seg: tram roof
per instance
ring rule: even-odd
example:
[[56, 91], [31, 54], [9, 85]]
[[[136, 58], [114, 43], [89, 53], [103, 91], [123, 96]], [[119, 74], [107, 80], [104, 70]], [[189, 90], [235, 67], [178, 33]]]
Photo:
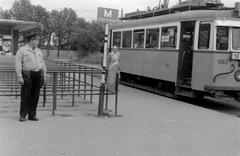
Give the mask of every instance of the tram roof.
[[116, 24], [111, 25], [110, 30], [113, 29], [119, 29], [130, 28], [138, 26], [143, 26], [154, 25], [164, 23], [170, 23], [184, 21], [192, 21], [204, 19], [206, 20], [210, 20], [228, 18], [233, 18], [233, 10], [189, 10], [191, 11], [186, 11], [170, 14], [163, 15], [154, 17], [141, 19], [128, 21], [124, 22], [120, 22]]
[[0, 25], [9, 25], [13, 26], [13, 30], [16, 30], [23, 31], [38, 27], [42, 26], [42, 24], [37, 22], [29, 21], [14, 20], [8, 19], [0, 19]]

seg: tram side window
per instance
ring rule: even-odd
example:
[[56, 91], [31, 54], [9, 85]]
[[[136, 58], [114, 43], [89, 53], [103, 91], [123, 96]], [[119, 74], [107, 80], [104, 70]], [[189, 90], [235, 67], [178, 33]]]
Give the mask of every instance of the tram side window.
[[240, 50], [240, 28], [233, 28], [232, 33], [232, 49], [235, 50]]
[[121, 32], [113, 32], [113, 45], [117, 45], [115, 46], [119, 47], [121, 46]]
[[209, 24], [201, 24], [199, 30], [199, 38], [198, 49], [209, 49], [210, 35], [210, 31], [211, 25]]
[[140, 29], [138, 30], [134, 30], [133, 40], [134, 42], [133, 41], [134, 45], [134, 48], [144, 48], [144, 40], [145, 30], [144, 29]]
[[229, 36], [228, 38], [229, 34], [229, 28], [227, 27], [217, 27], [216, 42], [216, 49], [219, 50], [228, 50]]
[[177, 40], [177, 26], [174, 26], [170, 27], [163, 27], [162, 29], [161, 44], [161, 48], [176, 48]]
[[132, 40], [132, 31], [123, 31], [123, 36], [122, 47], [125, 48], [131, 48]]
[[147, 29], [146, 32], [146, 48], [158, 48], [159, 42], [159, 28], [155, 28], [157, 29]]

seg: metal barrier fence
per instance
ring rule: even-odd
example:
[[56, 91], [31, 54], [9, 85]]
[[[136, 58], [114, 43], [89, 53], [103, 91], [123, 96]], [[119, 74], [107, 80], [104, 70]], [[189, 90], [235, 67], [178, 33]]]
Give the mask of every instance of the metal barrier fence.
[[[51, 61], [50, 63], [46, 63], [47, 69], [48, 69], [47, 74], [48, 75], [47, 80], [47, 84], [42, 87], [40, 96], [43, 96], [43, 108], [47, 100], [47, 96], [53, 96], [52, 114], [53, 116], [57, 107], [57, 97], [61, 97], [62, 100], [64, 95], [72, 96], [72, 106], [74, 106], [75, 100], [75, 96], [81, 96], [85, 99], [89, 96], [89, 100], [91, 103], [95, 95], [99, 96], [100, 92], [99, 87], [100, 86], [94, 85], [94, 76], [102, 74], [102, 70], [96, 68], [79, 65], [71, 64], [71, 62], [55, 61]], [[21, 91], [21, 87], [18, 83], [13, 64], [9, 64], [3, 63], [0, 67], [0, 92], [1, 92], [0, 96], [15, 96], [16, 98], [20, 95]], [[106, 91], [104, 95], [114, 95]], [[107, 99], [106, 101], [106, 108], [107, 106]], [[54, 65], [53, 63], [58, 64]]]
[[[105, 110], [109, 109], [108, 108], [108, 96], [111, 95], [115, 95], [115, 115], [117, 115], [118, 101], [118, 90], [119, 92], [118, 85], [118, 75], [117, 73], [116, 80], [116, 84], [115, 93], [113, 93], [109, 92], [106, 86], [105, 85], [105, 90], [103, 94], [104, 94], [105, 98], [103, 97], [103, 102], [104, 100], [105, 99]], [[64, 67], [68, 67], [70, 68], [75, 67], [73, 68], [77, 67], [79, 69], [83, 69], [85, 70], [89, 68], [94, 69], [96, 69], [97, 71], [97, 69], [102, 71], [101, 69], [97, 68], [92, 68], [87, 66], [81, 65], [72, 64], [70, 61], [65, 61], [53, 60], [50, 62], [52, 62], [58, 65], [63, 65]], [[91, 79], [93, 76], [95, 75], [91, 75]], [[99, 106], [100, 104], [100, 98], [99, 100]], [[100, 88], [99, 86], [98, 88]]]

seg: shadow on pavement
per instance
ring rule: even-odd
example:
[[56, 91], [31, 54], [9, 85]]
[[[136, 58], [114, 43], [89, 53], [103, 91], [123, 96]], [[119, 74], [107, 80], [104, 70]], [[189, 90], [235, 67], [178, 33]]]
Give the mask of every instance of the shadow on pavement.
[[238, 102], [229, 102], [218, 99], [210, 98], [212, 97], [205, 97], [202, 99], [196, 99], [182, 98], [179, 100], [196, 106], [211, 110], [219, 112], [233, 116], [240, 117], [240, 103]]

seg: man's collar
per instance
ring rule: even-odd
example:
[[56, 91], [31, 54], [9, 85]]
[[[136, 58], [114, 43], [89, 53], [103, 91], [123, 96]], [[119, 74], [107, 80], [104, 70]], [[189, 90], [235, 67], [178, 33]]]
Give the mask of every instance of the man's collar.
[[32, 46], [31, 48], [28, 44], [24, 45], [26, 46], [27, 50], [34, 53], [34, 50], [38, 49], [36, 48], [33, 50]]

